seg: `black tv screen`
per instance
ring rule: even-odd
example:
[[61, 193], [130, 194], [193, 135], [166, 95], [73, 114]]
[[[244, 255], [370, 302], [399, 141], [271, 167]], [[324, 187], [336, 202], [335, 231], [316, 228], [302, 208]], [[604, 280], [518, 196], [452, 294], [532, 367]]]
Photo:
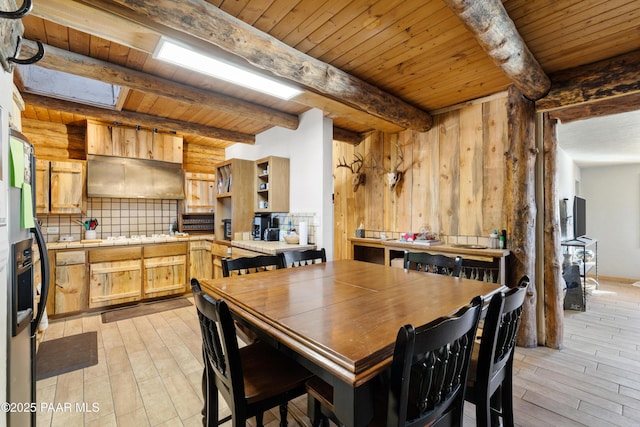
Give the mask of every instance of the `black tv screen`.
[[582, 237], [586, 235], [586, 199], [576, 196], [574, 197], [573, 212], [574, 238], [576, 239]]

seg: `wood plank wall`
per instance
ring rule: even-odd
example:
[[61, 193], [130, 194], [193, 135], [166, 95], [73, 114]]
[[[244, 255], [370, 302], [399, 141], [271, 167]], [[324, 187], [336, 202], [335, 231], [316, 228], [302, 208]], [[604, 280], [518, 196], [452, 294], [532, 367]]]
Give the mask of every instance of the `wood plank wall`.
[[[342, 259], [348, 256], [348, 237], [355, 236], [355, 229], [362, 223], [366, 230], [392, 232], [419, 232], [422, 227], [446, 236], [487, 236], [493, 230], [506, 228], [506, 219], [503, 201], [506, 170], [505, 152], [507, 145], [507, 120], [506, 97], [470, 105], [434, 116], [434, 127], [428, 132], [403, 131], [397, 134], [371, 133], [357, 146], [334, 141], [333, 160], [334, 167], [342, 159], [351, 162], [356, 152], [365, 157], [366, 182], [354, 194], [351, 182], [352, 173], [346, 168], [334, 168], [334, 205], [335, 231], [334, 259]], [[397, 163], [398, 153], [395, 143], [401, 148], [404, 160], [399, 169], [405, 173], [394, 194], [386, 184], [386, 177], [378, 170], [372, 168], [374, 156], [378, 164], [390, 169]]]
[[[87, 126], [85, 121], [73, 125], [22, 118], [22, 131], [34, 146], [35, 153], [38, 158], [50, 160], [86, 160], [86, 151], [85, 142]], [[224, 149], [207, 146], [192, 144], [185, 141], [183, 145], [183, 167], [186, 172], [214, 173], [213, 165], [225, 159], [225, 153]]]

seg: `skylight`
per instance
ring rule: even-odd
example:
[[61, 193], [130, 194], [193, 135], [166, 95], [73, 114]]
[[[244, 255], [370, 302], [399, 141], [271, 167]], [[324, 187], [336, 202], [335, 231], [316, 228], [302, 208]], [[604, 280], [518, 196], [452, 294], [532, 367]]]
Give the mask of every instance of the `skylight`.
[[114, 109], [117, 103], [119, 95], [122, 87], [64, 72], [47, 69], [36, 65], [17, 65], [20, 74], [24, 83], [24, 88], [26, 92], [37, 94], [64, 100], [106, 108]]

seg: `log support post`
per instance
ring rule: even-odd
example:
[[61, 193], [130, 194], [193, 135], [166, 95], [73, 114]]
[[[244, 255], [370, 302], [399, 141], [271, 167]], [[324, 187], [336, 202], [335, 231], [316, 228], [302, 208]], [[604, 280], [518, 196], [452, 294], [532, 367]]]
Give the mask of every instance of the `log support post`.
[[543, 113], [543, 125], [544, 193], [544, 255], [543, 259], [544, 265], [544, 310], [545, 346], [558, 349], [563, 347], [563, 296], [560, 233], [560, 220], [557, 171], [557, 149], [556, 120], [549, 117], [549, 113]]
[[528, 275], [531, 280], [525, 299], [517, 341], [517, 345], [525, 347], [537, 346], [536, 310], [537, 294], [536, 290], [535, 265], [536, 206], [535, 195], [535, 165], [538, 152], [535, 137], [535, 104], [524, 96], [515, 86], [510, 86], [508, 93], [508, 148], [505, 154], [507, 163], [505, 205], [507, 219], [508, 247], [510, 252], [508, 283], [514, 286], [524, 274]]

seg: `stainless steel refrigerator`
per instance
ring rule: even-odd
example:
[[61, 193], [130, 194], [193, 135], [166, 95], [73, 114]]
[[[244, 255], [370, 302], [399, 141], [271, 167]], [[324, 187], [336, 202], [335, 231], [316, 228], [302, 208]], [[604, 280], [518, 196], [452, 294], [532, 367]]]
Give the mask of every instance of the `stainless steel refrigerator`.
[[[10, 245], [9, 273], [7, 291], [8, 334], [7, 353], [7, 401], [11, 403], [36, 403], [35, 371], [36, 353], [36, 335], [45, 310], [49, 284], [49, 267], [46, 245], [37, 220], [35, 210], [36, 178], [35, 157], [33, 147], [24, 135], [14, 130], [10, 130], [10, 178], [8, 196], [8, 234]], [[36, 411], [10, 412], [7, 416], [7, 426], [35, 426]], [[40, 252], [41, 283], [37, 307], [33, 300], [37, 291], [34, 286], [34, 249]]]

